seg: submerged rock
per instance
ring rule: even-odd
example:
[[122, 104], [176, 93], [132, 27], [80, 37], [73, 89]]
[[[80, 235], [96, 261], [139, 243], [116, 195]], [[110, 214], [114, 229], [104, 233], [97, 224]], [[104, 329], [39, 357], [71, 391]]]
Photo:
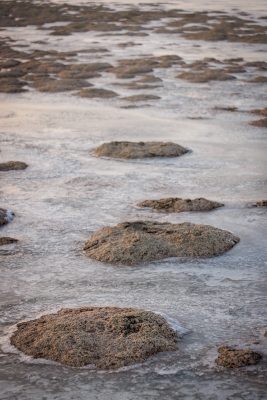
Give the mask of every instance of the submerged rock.
[[0, 163], [0, 171], [20, 170], [23, 170], [27, 168], [29, 166], [26, 163], [18, 161], [7, 161], [9, 162]]
[[189, 199], [175, 198], [164, 198], [166, 199], [152, 200], [147, 200], [142, 202], [137, 205], [143, 207], [149, 207], [157, 210], [169, 212], [174, 212], [195, 211], [209, 211], [216, 208], [224, 206], [224, 204], [217, 202], [208, 200], [204, 198]]
[[18, 240], [10, 237], [0, 237], [0, 246], [5, 245], [6, 245], [18, 242]]
[[3, 225], [7, 224], [7, 223], [11, 222], [14, 217], [14, 213], [12, 211], [1, 208], [0, 209], [0, 226]]
[[266, 118], [258, 119], [260, 120], [255, 120], [251, 122], [250, 121], [250, 125], [258, 127], [267, 128], [267, 116]]
[[154, 354], [165, 351], [175, 351], [177, 347], [177, 334], [167, 323], [164, 318], [149, 311], [138, 309], [110, 307], [90, 307], [77, 309], [63, 309], [54, 314], [45, 315], [35, 320], [19, 323], [15, 332], [11, 338], [11, 344], [15, 346], [21, 351], [35, 358], [43, 358], [59, 362], [72, 367], [80, 367], [93, 364], [100, 369], [113, 369], [144, 361]]
[[251, 111], [251, 113], [265, 117], [267, 117], [267, 106], [266, 108], [260, 109], [255, 109]]
[[150, 101], [153, 100], [159, 100], [160, 98], [159, 96], [146, 94], [143, 94], [139, 95], [135, 95], [124, 97], [122, 99], [127, 101], [134, 102]]
[[262, 356], [261, 354], [256, 352], [249, 349], [237, 349], [232, 347], [226, 346], [222, 346], [217, 349], [219, 354], [217, 359], [215, 360], [218, 365], [228, 368], [235, 368], [258, 364], [257, 363], [261, 360]]
[[40, 79], [36, 81], [34, 81], [33, 86], [36, 89], [42, 92], [47, 92], [54, 93], [58, 92], [71, 91], [84, 87], [90, 86], [90, 85], [86, 80], [70, 79], [64, 79], [44, 78], [45, 79]]
[[210, 257], [219, 255], [231, 249], [235, 244], [239, 242], [239, 238], [227, 231], [223, 230], [207, 225], [200, 225], [189, 223], [174, 224], [153, 222], [149, 221], [137, 221], [121, 223], [113, 227], [104, 227], [95, 232], [85, 244], [84, 248], [86, 255], [99, 261], [116, 264], [116, 263], [129, 265], [172, 257]]
[[17, 79], [13, 77], [3, 77], [1, 78], [0, 79], [0, 92], [7, 93], [19, 93], [27, 91], [24, 88], [25, 82], [22, 82]]
[[113, 142], [105, 143], [95, 149], [95, 154], [98, 156], [102, 156], [115, 158], [132, 159], [142, 158], [161, 157], [177, 157], [182, 155], [188, 152], [189, 150], [177, 144], [170, 142], [141, 142], [115, 141]]
[[202, 71], [197, 73], [194, 71], [187, 72], [183, 72], [178, 75], [177, 74], [177, 78], [189, 81], [195, 83], [203, 83], [211, 81], [224, 81], [236, 79], [234, 76], [228, 74], [221, 70], [205, 70], [207, 71]]
[[111, 98], [116, 97], [118, 96], [116, 92], [110, 90], [99, 88], [90, 88], [88, 89], [84, 89], [80, 90], [77, 94], [78, 95], [81, 97], [90, 98]]
[[267, 207], [267, 200], [260, 200], [262, 201], [257, 201], [255, 205], [258, 207]]

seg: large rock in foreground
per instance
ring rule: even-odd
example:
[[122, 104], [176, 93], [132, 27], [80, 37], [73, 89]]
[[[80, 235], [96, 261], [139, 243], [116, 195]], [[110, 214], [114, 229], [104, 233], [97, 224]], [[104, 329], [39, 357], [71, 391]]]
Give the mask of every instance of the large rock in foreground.
[[159, 211], [172, 212], [198, 211], [209, 211], [216, 208], [224, 206], [223, 204], [218, 202], [208, 200], [204, 198], [189, 199], [175, 198], [164, 198], [166, 199], [152, 200], [147, 200], [142, 202], [137, 205], [143, 207], [147, 207], [152, 208]]
[[128, 159], [146, 158], [157, 157], [177, 157], [182, 155], [188, 152], [189, 150], [177, 144], [170, 142], [143, 142], [113, 141], [115, 142], [105, 143], [95, 149], [95, 154], [99, 156]]
[[144, 361], [150, 356], [163, 351], [173, 351], [177, 349], [177, 334], [167, 323], [164, 318], [149, 311], [127, 308], [91, 307], [76, 309], [64, 309], [54, 314], [46, 315], [31, 321], [19, 323], [15, 332], [11, 338], [11, 344], [15, 346], [21, 351], [35, 358], [43, 358], [59, 362], [68, 366], [79, 367], [92, 364], [101, 369], [112, 369]]
[[217, 349], [219, 354], [217, 360], [216, 358], [216, 363], [221, 366], [228, 368], [235, 368], [258, 364], [262, 357], [261, 354], [251, 350], [252, 349], [238, 349], [227, 346], [222, 346]]
[[138, 221], [134, 222], [127, 222], [119, 224], [113, 227], [104, 227], [95, 232], [85, 244], [84, 249], [87, 255], [92, 258], [103, 262], [124, 264], [129, 265], [172, 257], [211, 257], [221, 254], [230, 249], [239, 242], [239, 238], [227, 231], [221, 230], [208, 225], [200, 225], [189, 223], [174, 224], [166, 223], [160, 223], [148, 221]]
[[11, 222], [14, 217], [14, 213], [12, 211], [1, 208], [0, 209], [0, 226], [3, 225], [7, 224], [7, 223]]

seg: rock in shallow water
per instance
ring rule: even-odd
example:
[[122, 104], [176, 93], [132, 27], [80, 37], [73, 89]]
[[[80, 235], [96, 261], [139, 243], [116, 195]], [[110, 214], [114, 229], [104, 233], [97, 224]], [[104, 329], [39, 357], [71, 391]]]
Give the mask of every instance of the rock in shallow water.
[[5, 245], [6, 245], [18, 242], [18, 240], [10, 237], [0, 237], [0, 246]]
[[117, 141], [105, 143], [95, 149], [95, 154], [98, 156], [102, 156], [115, 158], [132, 159], [142, 158], [161, 157], [177, 157], [182, 155], [188, 152], [189, 150], [175, 143], [169, 142], [139, 142]]
[[159, 211], [172, 212], [197, 211], [209, 211], [216, 208], [224, 206], [223, 204], [218, 202], [208, 200], [204, 198], [198, 198], [191, 200], [192, 199], [170, 198], [164, 198], [166, 199], [152, 200], [147, 200], [142, 202], [137, 205], [143, 207], [147, 207], [152, 208]]
[[20, 170], [23, 170], [27, 168], [29, 166], [26, 163], [18, 161], [7, 161], [9, 162], [0, 163], [0, 171]]
[[5, 210], [7, 209], [0, 208], [0, 226], [3, 225], [7, 224], [7, 223], [11, 222], [14, 217], [14, 213], [10, 210]]
[[95, 232], [85, 244], [84, 248], [86, 255], [96, 260], [109, 263], [131, 265], [143, 262], [147, 262], [172, 257], [210, 257], [219, 255], [231, 249], [235, 244], [239, 242], [239, 238], [227, 231], [223, 230], [207, 225], [200, 225], [189, 223], [174, 224], [153, 222], [148, 221], [124, 222], [113, 227], [104, 227]]
[[237, 349], [227, 346], [222, 346], [217, 349], [219, 354], [217, 360], [216, 358], [216, 363], [221, 366], [228, 368], [235, 368], [258, 364], [257, 363], [261, 360], [262, 356], [258, 353], [249, 349]]
[[35, 358], [44, 358], [62, 363], [69, 366], [80, 367], [93, 364], [100, 369], [113, 369], [144, 361], [149, 357], [157, 353], [165, 351], [175, 351], [177, 347], [177, 334], [167, 323], [164, 318], [149, 311], [127, 308], [105, 307], [91, 307], [76, 309], [63, 309], [55, 314], [45, 315], [35, 320], [19, 323], [15, 332], [11, 338], [11, 344], [15, 346], [21, 351]]

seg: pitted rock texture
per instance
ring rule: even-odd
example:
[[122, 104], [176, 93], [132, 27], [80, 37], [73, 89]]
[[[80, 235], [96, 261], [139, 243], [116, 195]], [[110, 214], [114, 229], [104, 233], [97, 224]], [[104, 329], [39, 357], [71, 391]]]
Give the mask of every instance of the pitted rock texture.
[[18, 161], [10, 161], [6, 162], [0, 163], [0, 171], [20, 170], [23, 170], [27, 168], [29, 166], [26, 163]]
[[235, 368], [248, 366], [257, 364], [262, 358], [261, 354], [251, 350], [252, 349], [238, 349], [227, 346], [222, 346], [217, 349], [219, 354], [217, 360], [216, 358], [216, 363], [221, 366], [228, 368]]
[[209, 211], [213, 209], [218, 208], [223, 206], [223, 204], [218, 202], [208, 200], [204, 198], [189, 199], [175, 198], [163, 198], [165, 199], [153, 200], [147, 200], [142, 202], [137, 205], [143, 207], [147, 207], [152, 208], [158, 211], [173, 212], [198, 211]]
[[45, 315], [35, 320], [19, 323], [15, 332], [11, 338], [11, 344], [15, 346], [21, 351], [35, 358], [43, 358], [59, 362], [72, 367], [80, 367], [93, 364], [100, 369], [113, 369], [144, 361], [155, 353], [177, 350], [177, 334], [167, 323], [164, 318], [152, 312], [138, 309], [109, 307], [89, 307], [77, 309], [64, 309], [54, 314]]
[[139, 142], [117, 141], [106, 143], [101, 145], [95, 149], [95, 155], [100, 156], [115, 158], [132, 159], [142, 158], [163, 157], [177, 157], [182, 155], [188, 152], [189, 150], [177, 144], [170, 142]]
[[5, 245], [12, 244], [18, 242], [18, 240], [14, 238], [8, 237], [0, 237], [0, 246]]
[[11, 222], [14, 217], [14, 213], [12, 211], [1, 208], [0, 209], [0, 226], [3, 225], [7, 224], [7, 223]]
[[261, 201], [257, 201], [255, 205], [258, 207], [267, 207], [267, 200], [259, 200]]
[[108, 263], [131, 265], [143, 262], [147, 262], [172, 257], [210, 257], [219, 255], [231, 249], [235, 244], [239, 242], [239, 238], [227, 231], [223, 230], [207, 225], [200, 225], [189, 223], [174, 224], [153, 222], [149, 221], [136, 221], [134, 222], [125, 222], [112, 227], [105, 227], [100, 229], [93, 234], [85, 244], [84, 249], [87, 256], [96, 260]]

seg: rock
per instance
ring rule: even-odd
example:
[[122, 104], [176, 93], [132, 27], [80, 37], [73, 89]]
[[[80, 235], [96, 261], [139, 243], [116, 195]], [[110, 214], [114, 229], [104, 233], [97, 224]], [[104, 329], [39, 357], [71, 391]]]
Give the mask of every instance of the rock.
[[224, 206], [222, 205], [224, 204], [213, 201], [208, 200], [204, 198], [198, 198], [191, 200], [192, 199], [170, 198], [164, 198], [166, 199], [152, 200], [147, 200], [142, 202], [137, 205], [143, 207], [149, 207], [159, 211], [173, 212], [196, 211], [209, 211], [216, 208]]
[[77, 94], [78, 95], [81, 97], [90, 98], [113, 98], [119, 95], [113, 91], [99, 88], [93, 88], [91, 89], [84, 89], [80, 90]]
[[86, 80], [70, 79], [62, 79], [44, 78], [46, 79], [41, 79], [34, 81], [33, 85], [35, 89], [36, 89], [42, 92], [49, 92], [53, 93], [58, 92], [71, 91], [84, 87], [90, 86], [90, 85]]
[[250, 112], [254, 114], [262, 116], [267, 117], [267, 106], [266, 108], [260, 109], [255, 109], [251, 111]]
[[1, 208], [0, 209], [0, 226], [3, 225], [7, 224], [7, 223], [11, 222], [14, 217], [14, 213], [12, 211]]
[[18, 161], [7, 161], [9, 162], [0, 163], [0, 171], [20, 170], [23, 170], [27, 168], [29, 166], [26, 163]]
[[267, 207], [267, 200], [260, 200], [262, 201], [257, 201], [256, 204], [257, 207]]
[[159, 100], [160, 98], [159, 96], [153, 95], [148, 95], [144, 94], [142, 95], [136, 95], [124, 97], [122, 99], [127, 101], [136, 102], [146, 101], [155, 100]]
[[177, 144], [170, 142], [141, 142], [115, 141], [113, 142], [105, 143], [101, 145], [95, 149], [95, 154], [99, 156], [128, 159], [146, 158], [157, 157], [177, 157], [182, 155], [188, 152], [189, 150]]
[[247, 82], [254, 83], [267, 83], [267, 77], [265, 76], [256, 76], [258, 77], [254, 77], [253, 79], [247, 81]]
[[216, 81], [223, 81], [237, 79], [233, 76], [228, 74], [221, 70], [209, 70], [205, 71], [197, 72], [193, 71], [187, 72], [180, 73], [182, 74], [177, 75], [177, 78], [189, 81], [195, 83], [203, 83], [215, 80]]
[[231, 249], [235, 244], [239, 242], [239, 238], [227, 231], [221, 230], [208, 225], [200, 225], [188, 223], [175, 224], [146, 221], [124, 222], [113, 227], [105, 227], [100, 229], [93, 234], [85, 244], [84, 248], [86, 255], [99, 261], [116, 264], [116, 263], [129, 265], [172, 257], [210, 257], [219, 255]]
[[212, 109], [216, 111], [221, 111], [234, 112], [238, 111], [238, 108], [234, 106], [227, 106], [223, 107], [219, 106], [216, 106]]
[[34, 358], [43, 358], [59, 362], [68, 366], [77, 367], [92, 365], [99, 369], [113, 369], [136, 363], [143, 362], [151, 356], [160, 352], [177, 350], [177, 334], [167, 323], [164, 318], [149, 311], [139, 309], [108, 307], [88, 307], [76, 309], [63, 309], [54, 314], [45, 315], [35, 320], [19, 323], [15, 332], [11, 338], [11, 344], [15, 346], [21, 351]]
[[228, 368], [235, 368], [258, 364], [262, 357], [261, 354], [256, 352], [249, 349], [238, 349], [227, 346], [222, 346], [217, 349], [219, 354], [217, 359], [215, 360], [218, 365]]
[[25, 82], [22, 82], [15, 78], [0, 78], [0, 92], [7, 93], [19, 93], [24, 92], [27, 90], [23, 88], [25, 84]]
[[250, 125], [258, 127], [267, 128], [267, 116], [266, 118], [258, 119], [260, 120], [255, 120], [250, 122]]
[[18, 242], [18, 240], [10, 237], [0, 237], [0, 246], [5, 245], [6, 245]]

